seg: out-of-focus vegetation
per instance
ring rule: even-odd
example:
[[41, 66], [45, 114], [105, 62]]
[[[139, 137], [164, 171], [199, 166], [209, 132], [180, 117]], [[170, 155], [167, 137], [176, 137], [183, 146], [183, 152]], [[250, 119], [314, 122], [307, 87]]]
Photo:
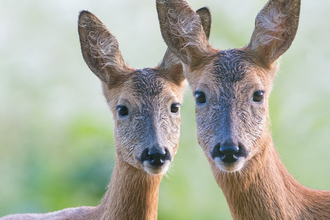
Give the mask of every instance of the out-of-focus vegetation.
[[[109, 181], [115, 159], [112, 116], [101, 93], [100, 83], [83, 61], [80, 50], [77, 29], [78, 11], [86, 9], [100, 17], [117, 38], [125, 60], [132, 66], [138, 68], [155, 66], [161, 59], [166, 48], [160, 34], [154, 0], [143, 1], [125, 0], [71, 0], [46, 1], [36, 0], [25, 1], [11, 0], [1, 0], [0, 6], [0, 216], [12, 213], [33, 212], [46, 212], [84, 205], [97, 206], [101, 200]], [[330, 190], [330, 152], [329, 148], [330, 120], [330, 67], [329, 21], [330, 2], [326, 0], [303, 0], [299, 31], [291, 48], [281, 59], [281, 68], [275, 82], [270, 102], [273, 138], [282, 159], [288, 169], [299, 182], [308, 187]], [[181, 143], [170, 173], [163, 180], [160, 188], [159, 211], [159, 219], [231, 219], [225, 198], [213, 179], [207, 160], [197, 142], [194, 115], [194, 102], [188, 87], [182, 109]], [[248, 43], [254, 24], [254, 18], [267, 0], [253, 0], [249, 1], [237, 0], [230, 1], [220, 0], [190, 0], [191, 5], [196, 9], [203, 6], [209, 6], [213, 15], [213, 23], [210, 41], [215, 47], [223, 49], [241, 47]]]

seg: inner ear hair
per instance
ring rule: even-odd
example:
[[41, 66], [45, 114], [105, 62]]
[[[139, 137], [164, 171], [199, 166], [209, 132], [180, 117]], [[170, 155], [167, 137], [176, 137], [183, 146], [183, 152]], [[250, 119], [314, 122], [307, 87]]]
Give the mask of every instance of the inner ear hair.
[[297, 32], [299, 20], [300, 8], [300, 0], [269, 0], [265, 6], [259, 13], [256, 18], [255, 24], [255, 28], [252, 35], [250, 42], [247, 47], [247, 50], [253, 53], [267, 66], [269, 66], [277, 60], [283, 53], [287, 51], [294, 39]]
[[[167, 49], [162, 62], [159, 66], [165, 70], [166, 70], [171, 77], [174, 82], [179, 85], [185, 80], [184, 72], [183, 71], [183, 67], [179, 59], [168, 49]], [[202, 25], [203, 29], [207, 38], [209, 38], [210, 34], [211, 26], [211, 14], [208, 8], [204, 7], [199, 9], [195, 12], [199, 15]]]
[[107, 28], [100, 19], [91, 13], [87, 11], [82, 11], [79, 16], [78, 25], [78, 29], [82, 53], [84, 59], [88, 66], [91, 70], [100, 80], [109, 85], [117, 82], [119, 77], [125, 73], [129, 69], [131, 69], [125, 62], [120, 52], [118, 43], [115, 37]]
[[168, 0], [157, 0], [157, 8], [158, 16], [160, 24], [162, 36], [170, 50], [184, 63], [192, 68], [197, 66], [208, 56], [211, 47], [208, 42], [206, 35], [202, 27], [202, 23], [200, 17], [190, 6], [186, 1]]

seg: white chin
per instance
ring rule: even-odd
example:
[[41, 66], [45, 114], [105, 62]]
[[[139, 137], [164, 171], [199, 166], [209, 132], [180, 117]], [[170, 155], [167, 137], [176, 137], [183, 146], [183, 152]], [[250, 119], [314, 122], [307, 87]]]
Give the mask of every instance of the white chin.
[[170, 165], [170, 161], [166, 161], [162, 166], [155, 167], [151, 165], [147, 162], [145, 161], [143, 164], [144, 169], [147, 173], [155, 175], [160, 175], [165, 174], [168, 170]]
[[214, 160], [215, 163], [219, 169], [225, 172], [236, 172], [240, 170], [241, 170], [244, 165], [244, 158], [239, 158], [238, 161], [237, 161], [233, 163], [225, 163], [221, 161], [219, 157], [216, 157]]

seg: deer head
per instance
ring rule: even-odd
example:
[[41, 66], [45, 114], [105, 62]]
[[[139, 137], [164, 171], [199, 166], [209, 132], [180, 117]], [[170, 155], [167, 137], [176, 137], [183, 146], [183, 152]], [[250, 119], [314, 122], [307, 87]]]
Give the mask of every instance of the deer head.
[[[162, 174], [166, 172], [177, 150], [179, 141], [181, 121], [179, 111], [186, 82], [184, 77], [182, 64], [170, 51], [166, 51], [161, 64], [154, 68], [135, 69], [129, 66], [124, 60], [119, 49], [118, 42], [114, 36], [101, 21], [94, 15], [86, 11], [82, 11], [79, 16], [78, 29], [83, 57], [88, 66], [95, 75], [101, 80], [104, 95], [113, 114], [115, 125], [115, 142], [117, 157], [138, 169], [142, 169], [151, 174]], [[198, 12], [204, 20], [205, 27], [210, 27], [210, 23], [209, 12], [207, 8], [203, 8]]]
[[277, 70], [276, 60], [289, 48], [296, 34], [298, 25], [300, 8], [300, 0], [270, 0], [256, 17], [255, 28], [248, 46], [239, 49], [219, 50], [212, 47], [209, 43], [197, 15], [185, 0], [157, 0], [157, 8], [162, 35], [169, 49], [184, 63], [185, 75], [189, 83], [196, 101], [196, 118], [198, 137], [198, 141], [205, 153], [210, 163], [215, 163], [219, 169], [225, 172], [233, 172], [241, 170], [248, 166], [250, 162], [264, 151], [266, 137], [268, 133], [268, 98], [271, 91], [272, 83]]

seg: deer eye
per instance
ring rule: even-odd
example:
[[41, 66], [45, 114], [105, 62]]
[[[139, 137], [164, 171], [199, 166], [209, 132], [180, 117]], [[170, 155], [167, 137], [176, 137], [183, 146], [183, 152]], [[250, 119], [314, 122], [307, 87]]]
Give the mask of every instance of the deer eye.
[[206, 98], [205, 93], [200, 91], [196, 91], [195, 94], [196, 103], [199, 104], [207, 103], [206, 102]]
[[173, 103], [171, 106], [171, 112], [173, 113], [177, 113], [179, 110], [180, 104], [178, 103]]
[[126, 106], [122, 105], [118, 105], [117, 107], [118, 115], [121, 116], [127, 116], [129, 113], [128, 108]]
[[253, 97], [253, 101], [256, 102], [261, 102], [263, 100], [264, 96], [264, 94], [265, 92], [261, 90], [257, 90], [259, 91], [254, 92]]

